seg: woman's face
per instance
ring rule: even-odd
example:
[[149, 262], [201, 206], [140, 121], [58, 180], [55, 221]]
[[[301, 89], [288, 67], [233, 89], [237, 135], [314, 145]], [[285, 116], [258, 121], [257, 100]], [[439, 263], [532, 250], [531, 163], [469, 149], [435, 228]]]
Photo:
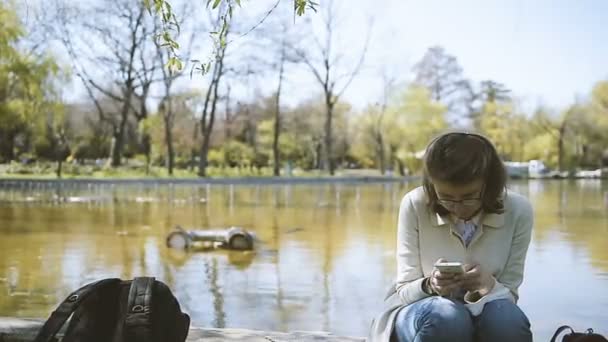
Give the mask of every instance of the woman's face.
[[464, 185], [455, 185], [450, 183], [438, 181], [433, 181], [433, 183], [438, 201], [440, 204], [457, 217], [465, 220], [469, 219], [477, 213], [481, 207], [482, 202], [481, 199], [483, 195], [484, 185], [484, 181], [480, 179]]

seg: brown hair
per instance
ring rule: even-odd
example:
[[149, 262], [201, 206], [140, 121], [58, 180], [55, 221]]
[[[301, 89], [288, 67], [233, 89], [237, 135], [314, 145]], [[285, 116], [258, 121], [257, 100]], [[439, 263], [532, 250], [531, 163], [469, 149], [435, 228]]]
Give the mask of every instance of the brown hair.
[[427, 147], [424, 158], [423, 177], [423, 188], [428, 197], [430, 208], [442, 216], [448, 214], [448, 210], [439, 204], [432, 180], [437, 180], [456, 185], [463, 185], [480, 179], [484, 180], [484, 190], [482, 196], [482, 210], [487, 213], [502, 213], [504, 209], [502, 195], [506, 187], [507, 173], [504, 165], [491, 141], [487, 138], [479, 134], [460, 132], [449, 132], [441, 135], [432, 140]]

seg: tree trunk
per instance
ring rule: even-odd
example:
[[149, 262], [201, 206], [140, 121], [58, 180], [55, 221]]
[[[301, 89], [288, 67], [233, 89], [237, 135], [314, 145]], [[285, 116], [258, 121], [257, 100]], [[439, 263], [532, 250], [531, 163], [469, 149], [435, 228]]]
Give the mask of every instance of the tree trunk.
[[398, 158], [395, 158], [398, 164], [398, 168], [400, 176], [404, 177], [405, 175], [405, 168], [402, 160]]
[[194, 125], [192, 145], [191, 152], [190, 168], [190, 172], [194, 172], [196, 165], [196, 160], [197, 152], [196, 145], [198, 138], [199, 127], [199, 123], [197, 120]]
[[228, 84], [227, 89], [226, 99], [225, 118], [224, 130], [225, 132], [225, 140], [228, 141], [230, 140], [232, 135], [231, 128], [232, 123], [233, 119], [232, 117], [230, 105], [230, 100], [231, 88]]
[[[115, 144], [113, 149], [112, 156], [112, 167], [117, 167], [121, 165], [121, 161], [122, 153], [124, 145], [124, 134], [126, 126], [128, 120], [128, 116], [130, 109], [131, 98], [132, 94], [132, 89], [127, 91], [126, 99], [121, 112], [121, 120], [119, 126], [114, 129]], [[127, 82], [127, 89], [131, 89], [131, 83]]]
[[330, 176], [333, 176], [335, 172], [335, 167], [333, 158], [332, 129], [333, 111], [335, 103], [333, 101], [331, 92], [326, 92], [326, 110], [325, 133], [325, 151], [326, 167], [328, 168]]
[[284, 70], [284, 58], [285, 60], [284, 48], [281, 55], [279, 75], [279, 80], [276, 98], [276, 103], [274, 123], [273, 151], [273, 156], [274, 160], [273, 171], [274, 176], [280, 176], [280, 161], [279, 148], [280, 126], [280, 99], [282, 87], [283, 74]]
[[384, 145], [383, 138], [382, 134], [378, 128], [376, 135], [377, 149], [379, 166], [381, 175], [384, 175], [386, 170], [386, 163]]
[[174, 152], [172, 140], [172, 132], [171, 123], [168, 121], [171, 121], [170, 118], [166, 118], [165, 123], [165, 134], [167, 150], [167, 157], [168, 155], [167, 163], [167, 167], [168, 173], [171, 177], [173, 175], [174, 161]]
[[211, 111], [209, 119], [209, 123], [206, 128], [203, 132], [203, 141], [200, 153], [199, 170], [198, 176], [202, 177], [206, 177], [207, 175], [206, 169], [208, 165], [208, 155], [211, 135], [213, 127], [215, 116], [215, 110], [217, 102], [217, 90], [219, 82], [219, 78], [215, 83], [214, 90], [214, 97], [212, 100]]
[[14, 147], [15, 135], [13, 132], [8, 132], [7, 136], [6, 134], [6, 139], [1, 139], [0, 142], [0, 160], [5, 160], [5, 161], [9, 162], [15, 159]]
[[114, 133], [113, 138], [113, 142], [111, 154], [111, 166], [113, 167], [117, 167], [121, 165], [121, 158], [123, 141], [122, 136], [122, 132], [119, 130]]
[[315, 169], [317, 169], [319, 170], [323, 168], [323, 145], [320, 141], [316, 143], [315, 152]]
[[146, 175], [149, 175], [150, 171], [151, 160], [151, 156], [150, 152], [147, 152], [146, 155], [146, 167], [145, 171]]
[[558, 168], [561, 173], [564, 169], [564, 144], [565, 124], [565, 119], [564, 121], [560, 127], [559, 131], [558, 142]]
[[57, 178], [61, 178], [62, 174], [62, 161], [60, 158], [57, 162], [57, 167], [56, 172]]
[[[223, 62], [224, 50], [218, 61], [216, 67], [217, 67], [217, 71], [211, 85], [213, 93], [213, 97], [211, 100], [211, 108], [208, 125], [205, 123], [206, 115], [203, 115], [201, 125], [201, 129], [203, 136], [203, 141], [200, 153], [199, 170], [198, 175], [201, 177], [206, 177], [207, 175], [206, 169], [208, 165], [208, 154], [211, 134], [212, 132], [214, 123], [218, 97], [218, 90], [220, 81], [223, 71]], [[207, 108], [205, 104], [205, 113]]]
[[207, 161], [209, 145], [209, 140], [205, 134], [200, 152], [199, 159], [199, 169], [198, 176], [201, 177], [205, 177], [207, 176], [206, 169], [208, 165], [208, 159]]
[[161, 107], [159, 106], [161, 112], [162, 112], [165, 130], [165, 143], [167, 150], [167, 157], [166, 161], [168, 174], [171, 176], [173, 175], [174, 161], [174, 155], [172, 131], [173, 127], [173, 115], [170, 95], [166, 94], [164, 102]]
[[146, 175], [149, 175], [150, 168], [151, 162], [151, 138], [150, 134], [146, 132], [147, 133], [143, 133], [142, 138], [142, 146], [143, 152], [146, 158], [146, 167], [145, 171]]

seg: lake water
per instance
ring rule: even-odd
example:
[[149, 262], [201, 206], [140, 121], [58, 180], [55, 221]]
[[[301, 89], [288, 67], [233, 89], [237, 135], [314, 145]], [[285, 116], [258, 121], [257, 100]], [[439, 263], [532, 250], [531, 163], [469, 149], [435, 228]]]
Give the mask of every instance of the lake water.
[[[339, 335], [365, 336], [372, 316], [379, 310], [382, 298], [396, 271], [395, 256], [396, 216], [400, 198], [417, 183], [394, 184], [275, 185], [187, 185], [163, 186], [82, 184], [56, 189], [41, 185], [0, 189], [0, 316], [45, 317], [71, 291], [86, 283], [102, 277], [129, 278], [140, 275], [153, 275], [171, 287], [196, 326], [245, 328], [282, 331], [305, 330], [327, 330]], [[510, 188], [529, 197], [535, 207], [536, 223], [527, 263], [524, 282], [520, 290], [520, 305], [532, 322], [535, 340], [546, 341], [560, 324], [569, 324], [578, 329], [592, 328], [608, 335], [608, 182], [596, 180], [564, 181], [512, 181]], [[240, 226], [255, 232], [260, 241], [255, 252], [206, 251], [184, 252], [165, 248], [165, 238], [175, 225], [204, 228]]]

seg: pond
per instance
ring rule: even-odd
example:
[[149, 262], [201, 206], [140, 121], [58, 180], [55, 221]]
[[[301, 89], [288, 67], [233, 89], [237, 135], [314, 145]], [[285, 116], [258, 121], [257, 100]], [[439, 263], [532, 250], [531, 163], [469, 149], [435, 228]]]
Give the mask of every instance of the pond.
[[[365, 336], [372, 316], [377, 312], [388, 285], [395, 277], [396, 264], [394, 255], [397, 211], [401, 197], [417, 182], [379, 184], [259, 185], [136, 185], [79, 184], [62, 186], [32, 185], [0, 189], [0, 316], [46, 317], [59, 301], [82, 284], [104, 277], [129, 278], [140, 275], [153, 275], [171, 287], [196, 326], [245, 328], [282, 331], [305, 330], [327, 330], [340, 335]], [[546, 341], [558, 326], [567, 323], [578, 329], [593, 328], [608, 335], [608, 182], [597, 180], [562, 181], [554, 180], [512, 181], [510, 188], [529, 197], [535, 208], [536, 222], [519, 303], [532, 321], [535, 340]], [[165, 238], [175, 225], [202, 228], [243, 227], [254, 232], [259, 240], [255, 252], [215, 251], [186, 252], [165, 248]]]

